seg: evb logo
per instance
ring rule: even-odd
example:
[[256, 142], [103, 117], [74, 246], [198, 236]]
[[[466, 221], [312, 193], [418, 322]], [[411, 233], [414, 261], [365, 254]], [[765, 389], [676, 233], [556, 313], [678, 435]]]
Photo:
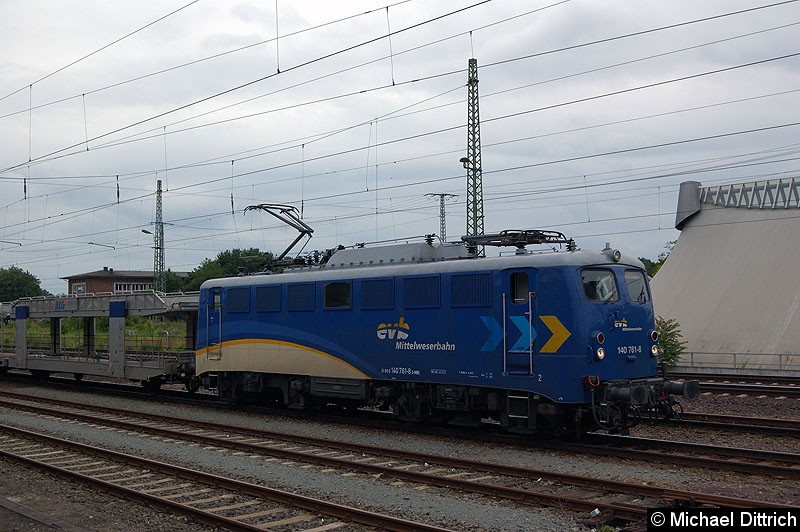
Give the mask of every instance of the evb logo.
[[379, 339], [384, 340], [404, 340], [408, 338], [408, 331], [410, 330], [410, 326], [405, 322], [403, 317], [400, 317], [398, 322], [393, 324], [387, 323], [381, 323], [377, 328], [376, 334]]

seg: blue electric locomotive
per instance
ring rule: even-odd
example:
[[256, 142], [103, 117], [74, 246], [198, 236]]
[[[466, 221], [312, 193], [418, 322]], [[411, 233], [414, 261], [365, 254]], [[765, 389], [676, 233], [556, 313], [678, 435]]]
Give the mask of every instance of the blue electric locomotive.
[[[674, 394], [690, 398], [698, 393], [697, 382], [670, 382], [657, 375], [657, 336], [647, 277], [639, 260], [623, 256], [618, 250], [583, 251], [548, 231], [505, 232], [456, 244], [426, 242], [369, 248], [340, 249], [320, 264], [290, 268], [281, 273], [208, 280], [200, 289], [196, 362], [196, 374], [228, 401], [276, 400], [296, 409], [331, 404], [378, 407], [406, 420], [490, 421], [512, 431], [582, 431], [601, 428], [624, 431], [641, 413], [671, 414]], [[516, 245], [517, 252], [510, 256], [480, 257], [479, 245]], [[526, 244], [556, 241], [568, 243], [566, 252], [529, 253]]]

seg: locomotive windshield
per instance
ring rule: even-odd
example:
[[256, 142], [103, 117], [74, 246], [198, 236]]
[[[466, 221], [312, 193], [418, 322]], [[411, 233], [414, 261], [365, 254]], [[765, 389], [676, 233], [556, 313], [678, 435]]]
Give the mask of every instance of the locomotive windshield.
[[647, 303], [650, 299], [644, 275], [640, 270], [626, 270], [624, 276], [627, 287], [628, 294], [631, 301], [642, 303]]
[[607, 302], [617, 302], [619, 298], [616, 282], [612, 271], [604, 269], [587, 269], [582, 270], [581, 275], [583, 285], [586, 296], [590, 301]]

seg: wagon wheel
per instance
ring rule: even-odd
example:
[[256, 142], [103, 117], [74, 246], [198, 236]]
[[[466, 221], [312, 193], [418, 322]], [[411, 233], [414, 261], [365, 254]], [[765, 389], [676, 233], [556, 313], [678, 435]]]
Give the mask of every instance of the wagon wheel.
[[152, 395], [156, 395], [160, 389], [161, 385], [160, 379], [156, 378], [155, 379], [143, 380], [142, 379], [141, 384], [145, 392]]
[[200, 382], [197, 378], [193, 377], [185, 381], [185, 388], [190, 394], [194, 394], [200, 388]]

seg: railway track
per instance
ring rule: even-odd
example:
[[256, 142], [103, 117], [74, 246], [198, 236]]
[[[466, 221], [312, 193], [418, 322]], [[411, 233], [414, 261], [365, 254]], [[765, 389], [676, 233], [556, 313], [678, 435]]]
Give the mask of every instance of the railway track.
[[[425, 427], [410, 427], [407, 423], [400, 427], [395, 423], [385, 419], [376, 420], [372, 417], [346, 417], [304, 413], [292, 410], [277, 410], [273, 408], [253, 406], [244, 408], [219, 401], [216, 395], [205, 393], [188, 393], [183, 389], [162, 388], [157, 396], [161, 400], [184, 404], [228, 410], [241, 410], [254, 413], [311, 419], [335, 423], [346, 423], [354, 425], [375, 425], [392, 430], [413, 430], [425, 433], [437, 433], [440, 429]], [[800, 420], [725, 415], [689, 412], [682, 412], [679, 419], [669, 420], [669, 424], [751, 433], [770, 434], [785, 436], [800, 436]], [[131, 398], [144, 399], [155, 397], [140, 386], [99, 381], [89, 381], [77, 382], [73, 379], [53, 376], [47, 381], [47, 386], [70, 390], [80, 390]], [[474, 434], [463, 434], [462, 437], [489, 441], [493, 440], [512, 444], [519, 443], [518, 437], [480, 433]], [[10, 381], [29, 383], [35, 379], [30, 375], [20, 373], [7, 376]], [[451, 429], [445, 427], [442, 431], [451, 435]]]
[[[736, 499], [646, 485], [561, 474], [528, 468], [439, 456], [274, 432], [206, 423], [200, 428], [197, 424], [167, 416], [104, 408], [99, 414], [89, 406], [63, 401], [34, 399], [15, 394], [3, 393], [1, 401], [4, 406], [110, 428], [146, 434], [155, 438], [167, 438], [218, 449], [222, 452], [243, 453], [254, 456], [359, 472], [378, 478], [395, 479], [512, 500], [518, 503], [550, 506], [586, 512], [599, 509], [604, 516], [638, 523], [644, 518], [648, 507], [676, 504], [702, 504], [733, 507], [773, 507], [773, 502]], [[631, 453], [629, 449], [622, 451], [629, 458]]]
[[763, 375], [729, 374], [722, 373], [718, 374], [702, 373], [688, 373], [684, 372], [680, 373], [668, 372], [670, 378], [685, 380], [699, 380], [703, 382], [744, 383], [773, 386], [789, 386], [800, 387], [800, 377], [789, 375], [775, 375], [767, 376]]
[[691, 379], [700, 380], [701, 391], [719, 394], [738, 394], [775, 397], [800, 398], [800, 378], [790, 375], [780, 376], [747, 375], [729, 374], [668, 373], [670, 378], [681, 379]]
[[709, 382], [701, 381], [700, 386], [702, 392], [707, 392], [719, 394], [746, 395], [773, 397], [800, 398], [800, 386], [788, 385], [780, 385], [749, 383]]
[[693, 412], [683, 412], [676, 423], [693, 426], [716, 429], [742, 431], [752, 433], [772, 434], [784, 436], [800, 436], [800, 420], [756, 417], [749, 416], [712, 414]]
[[0, 456], [11, 459], [95, 486], [101, 490], [187, 516], [205, 524], [230, 530], [261, 530], [279, 527], [283, 530], [302, 530], [306, 532], [320, 532], [348, 527], [356, 523], [367, 529], [402, 531], [443, 532], [447, 529], [380, 514], [182, 467], [137, 456], [104, 449], [5, 425], [0, 425]]
[[800, 471], [800, 456], [795, 453], [788, 453], [674, 441], [601, 434], [591, 434], [587, 443], [569, 443], [561, 444], [553, 448], [568, 449], [582, 453], [658, 462], [665, 464], [730, 471], [771, 477], [796, 478]]

